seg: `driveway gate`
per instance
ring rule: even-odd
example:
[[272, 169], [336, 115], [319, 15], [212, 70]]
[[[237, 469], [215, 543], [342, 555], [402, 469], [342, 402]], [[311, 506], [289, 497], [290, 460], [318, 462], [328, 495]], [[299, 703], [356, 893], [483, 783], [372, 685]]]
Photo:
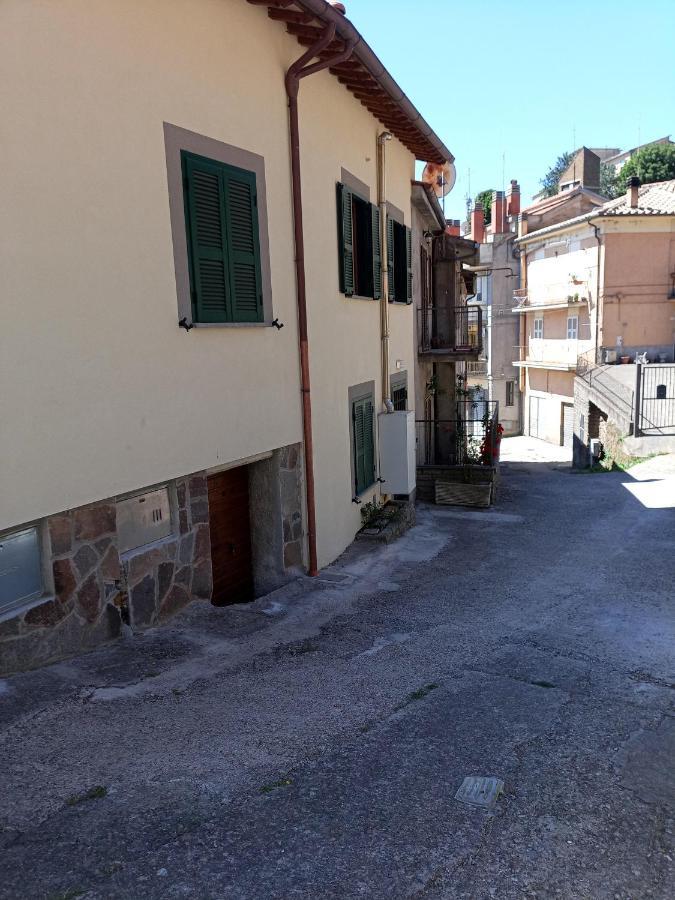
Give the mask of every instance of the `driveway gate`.
[[675, 364], [668, 365], [643, 365], [641, 377], [639, 427], [640, 432], [645, 435], [654, 434], [675, 434]]

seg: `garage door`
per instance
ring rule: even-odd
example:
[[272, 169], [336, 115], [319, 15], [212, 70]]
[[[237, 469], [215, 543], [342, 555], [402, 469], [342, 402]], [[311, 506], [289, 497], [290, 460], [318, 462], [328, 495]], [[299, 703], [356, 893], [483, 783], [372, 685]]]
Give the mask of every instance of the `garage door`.
[[250, 529], [248, 483], [248, 467], [238, 467], [208, 477], [209, 516], [213, 575], [213, 604], [218, 606], [254, 600]]
[[529, 402], [529, 435], [536, 438], [540, 438], [540, 408], [541, 398], [537, 397], [530, 397]]
[[562, 429], [561, 442], [562, 446], [572, 449], [573, 445], [574, 425], [574, 406], [571, 404], [562, 404]]

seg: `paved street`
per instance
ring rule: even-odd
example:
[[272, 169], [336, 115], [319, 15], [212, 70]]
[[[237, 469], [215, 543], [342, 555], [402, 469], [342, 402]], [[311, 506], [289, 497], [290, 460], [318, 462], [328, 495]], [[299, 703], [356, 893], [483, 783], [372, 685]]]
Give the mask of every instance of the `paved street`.
[[[372, 898], [567, 898], [636, 900], [673, 897], [673, 811], [675, 804], [675, 722], [672, 717], [675, 578], [675, 467], [670, 459], [650, 460], [628, 473], [572, 474], [562, 451], [530, 439], [505, 440], [500, 496], [490, 511], [427, 507], [419, 509], [417, 526], [387, 548], [354, 547], [316, 582], [303, 579], [250, 606], [225, 609], [194, 605], [170, 624], [72, 661], [0, 682], [2, 801], [0, 808], [0, 897], [7, 898]], [[492, 811], [460, 803], [454, 797], [466, 776], [496, 776], [505, 789]]]

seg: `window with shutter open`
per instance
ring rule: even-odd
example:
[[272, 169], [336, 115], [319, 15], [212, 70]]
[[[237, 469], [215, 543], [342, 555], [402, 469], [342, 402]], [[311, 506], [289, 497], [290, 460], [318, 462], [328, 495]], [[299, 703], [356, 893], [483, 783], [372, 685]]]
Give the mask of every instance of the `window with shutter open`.
[[193, 321], [200, 323], [263, 322], [263, 308], [256, 181], [254, 173], [182, 151], [181, 155], [183, 174], [186, 226], [188, 243]]
[[357, 194], [345, 184], [336, 183], [337, 205], [338, 256], [339, 268], [339, 289], [344, 295], [380, 299], [382, 287], [380, 245], [380, 224], [378, 207]]
[[387, 247], [389, 276], [388, 281], [390, 302], [412, 304], [412, 261], [411, 230], [395, 220], [387, 218]]

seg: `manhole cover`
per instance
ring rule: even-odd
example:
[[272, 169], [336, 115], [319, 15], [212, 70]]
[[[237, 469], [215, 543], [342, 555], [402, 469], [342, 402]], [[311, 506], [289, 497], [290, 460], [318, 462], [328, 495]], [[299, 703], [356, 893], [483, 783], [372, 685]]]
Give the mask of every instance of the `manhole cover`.
[[504, 782], [494, 777], [469, 776], [465, 778], [455, 797], [460, 802], [493, 810], [499, 797], [504, 792]]

